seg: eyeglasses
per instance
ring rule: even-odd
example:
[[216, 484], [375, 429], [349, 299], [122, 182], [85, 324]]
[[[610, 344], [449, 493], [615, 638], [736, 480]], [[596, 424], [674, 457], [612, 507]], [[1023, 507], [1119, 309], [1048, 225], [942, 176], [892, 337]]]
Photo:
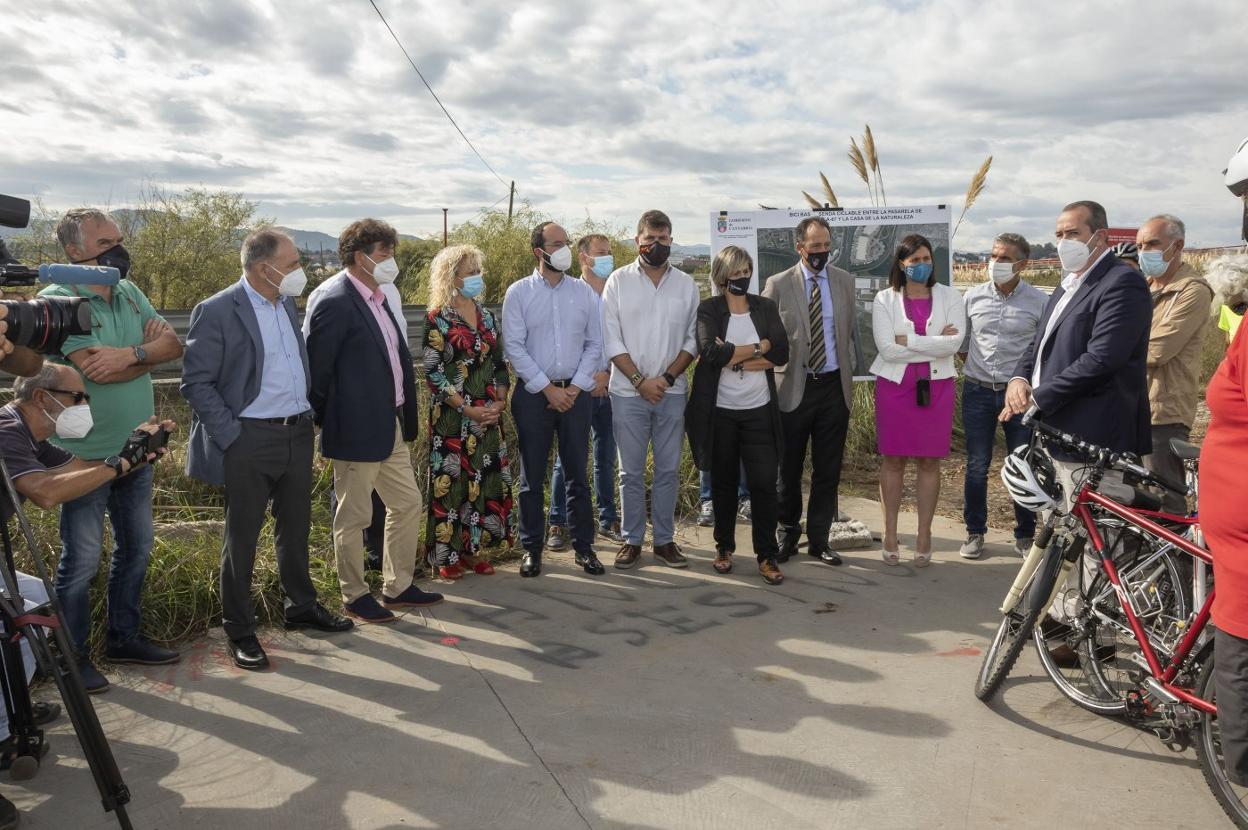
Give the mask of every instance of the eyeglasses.
[[91, 399], [90, 395], [84, 391], [77, 391], [54, 388], [46, 388], [48, 392], [72, 396], [73, 402], [76, 405], [85, 402], [89, 404]]

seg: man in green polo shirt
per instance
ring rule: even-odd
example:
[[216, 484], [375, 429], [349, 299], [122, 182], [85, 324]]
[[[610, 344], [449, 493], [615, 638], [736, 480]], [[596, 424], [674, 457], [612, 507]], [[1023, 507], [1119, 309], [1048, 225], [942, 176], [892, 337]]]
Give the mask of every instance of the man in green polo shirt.
[[[94, 426], [82, 437], [56, 437], [53, 442], [86, 461], [104, 459], [119, 452], [135, 425], [154, 416], [154, 398], [150, 371], [154, 366], [181, 357], [182, 347], [171, 327], [159, 316], [141, 290], [126, 279], [130, 262], [117, 224], [103, 211], [84, 208], [68, 211], [57, 226], [58, 240], [72, 262], [117, 267], [123, 278], [116, 286], [48, 286], [40, 296], [78, 296], [90, 299], [92, 334], [67, 338], [59, 361], [75, 366], [83, 376]], [[108, 586], [107, 657], [113, 661], [150, 665], [177, 662], [179, 653], [155, 645], [140, 635], [140, 597], [153, 541], [152, 508], [152, 469], [148, 467], [62, 505], [60, 517], [61, 554], [55, 582], [63, 619], [80, 657], [80, 668], [87, 691], [102, 692], [109, 684], [88, 659], [87, 644], [90, 628], [89, 586], [99, 568], [105, 512], [110, 518], [114, 542]]]

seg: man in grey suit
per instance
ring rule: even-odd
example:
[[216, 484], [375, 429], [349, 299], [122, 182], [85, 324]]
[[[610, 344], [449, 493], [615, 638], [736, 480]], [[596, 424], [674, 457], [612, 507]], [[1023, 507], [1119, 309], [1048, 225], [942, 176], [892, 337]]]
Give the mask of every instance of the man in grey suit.
[[225, 533], [221, 569], [223, 620], [232, 659], [240, 668], [256, 670], [269, 666], [267, 658], [255, 635], [255, 619], [250, 590], [257, 541], [270, 500], [275, 523], [274, 534], [280, 582], [285, 595], [285, 626], [335, 632], [351, 629], [354, 623], [320, 606], [309, 572], [308, 534], [311, 518], [313, 427], [309, 394], [308, 358], [293, 302], [306, 285], [298, 251], [289, 236], [267, 227], [251, 234], [244, 240], [241, 256], [244, 273], [239, 282], [197, 305], [192, 313], [184, 358], [181, 391], [193, 410], [187, 465], [188, 475], [225, 488]]
[[801, 260], [793, 267], [768, 279], [761, 293], [776, 302], [790, 342], [789, 363], [775, 370], [784, 438], [779, 479], [779, 562], [786, 562], [797, 550], [802, 530], [802, 480], [808, 441], [811, 447], [812, 479], [806, 517], [808, 554], [830, 565], [842, 565], [841, 557], [827, 545], [830, 526], [839, 514], [838, 491], [851, 407], [854, 366], [854, 279], [848, 272], [828, 264], [831, 250], [831, 228], [823, 218], [811, 215], [796, 225], [796, 248]]

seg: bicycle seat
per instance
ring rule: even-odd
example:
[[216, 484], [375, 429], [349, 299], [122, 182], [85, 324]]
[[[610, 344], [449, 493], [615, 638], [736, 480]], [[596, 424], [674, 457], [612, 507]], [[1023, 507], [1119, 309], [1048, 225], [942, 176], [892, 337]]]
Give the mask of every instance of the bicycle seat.
[[1200, 453], [1200, 447], [1176, 438], [1171, 438], [1169, 444], [1170, 448], [1176, 457], [1182, 460], [1198, 460]]

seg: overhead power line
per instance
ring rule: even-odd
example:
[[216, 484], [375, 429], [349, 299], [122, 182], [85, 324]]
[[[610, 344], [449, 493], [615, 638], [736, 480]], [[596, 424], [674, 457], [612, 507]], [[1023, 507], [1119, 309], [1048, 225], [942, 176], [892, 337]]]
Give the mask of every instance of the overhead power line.
[[486, 160], [469, 139], [434, 91], [417, 66], [379, 8], [374, 0], [369, 0], [370, 4], [374, 9], [392, 37], [422, 82], [457, 132], [482, 163], [501, 184], [508, 187], [508, 182], [501, 177], [498, 173]]

